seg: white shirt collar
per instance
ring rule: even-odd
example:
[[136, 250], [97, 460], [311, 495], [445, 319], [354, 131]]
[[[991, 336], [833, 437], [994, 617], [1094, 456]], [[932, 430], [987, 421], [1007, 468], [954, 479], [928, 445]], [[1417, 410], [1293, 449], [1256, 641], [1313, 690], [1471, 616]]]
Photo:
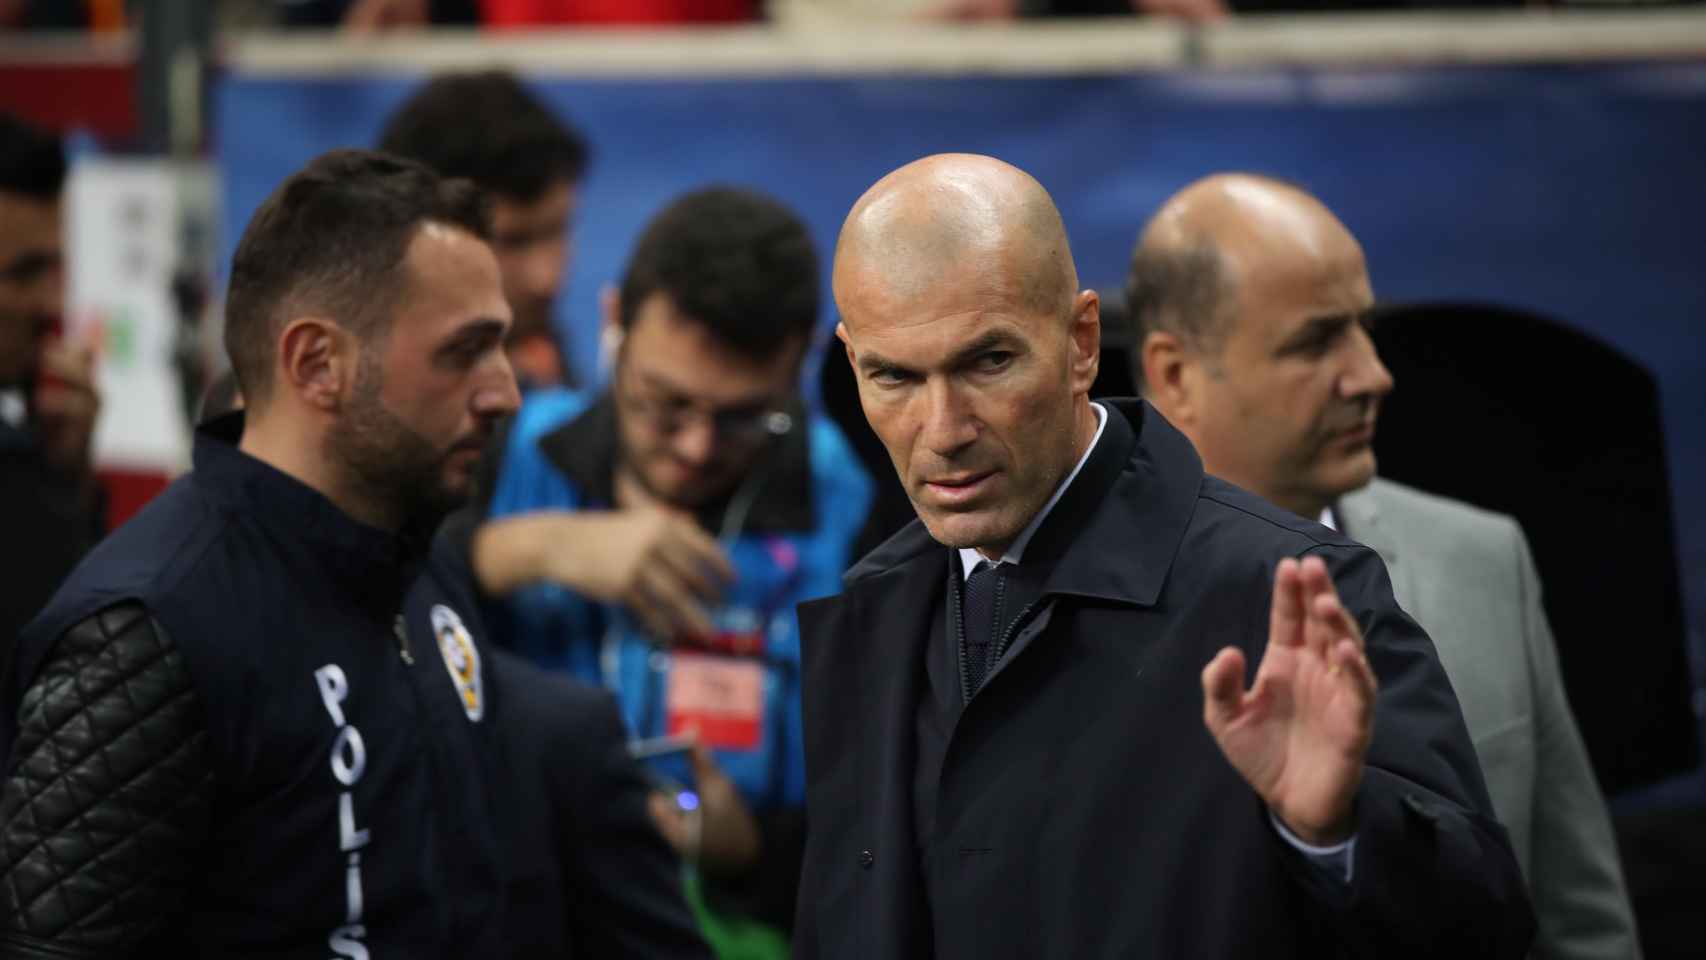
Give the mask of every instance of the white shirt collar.
[[1338, 527], [1333, 508], [1330, 506], [1323, 508], [1319, 521], [1322, 525], [1337, 531]]
[[27, 401], [22, 390], [5, 389], [0, 391], [0, 423], [16, 428], [22, 428], [26, 421], [28, 408]]
[[[1019, 563], [1026, 547], [1042, 523], [1084, 466], [1103, 433], [1108, 416], [1107, 412], [1099, 403], [1091, 402], [1091, 406], [1098, 418], [1097, 427], [1090, 444], [1075, 466], [1057, 487], [1050, 498], [1014, 540], [1001, 558], [1000, 563]], [[986, 558], [974, 548], [960, 548], [959, 553], [963, 575], [969, 575], [981, 563], [987, 562]]]

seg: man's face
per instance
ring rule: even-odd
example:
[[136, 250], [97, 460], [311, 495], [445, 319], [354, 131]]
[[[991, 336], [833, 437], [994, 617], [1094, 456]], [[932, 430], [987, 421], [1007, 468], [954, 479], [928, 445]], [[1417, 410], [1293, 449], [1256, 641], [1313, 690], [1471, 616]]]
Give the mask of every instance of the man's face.
[[989, 283], [989, 265], [973, 263], [912, 295], [892, 295], [877, 271], [851, 271], [836, 284], [844, 321], [837, 331], [854, 367], [864, 414], [887, 449], [917, 513], [935, 539], [950, 546], [1004, 550], [1047, 501], [1076, 460], [1079, 400], [1094, 379], [1100, 308], [1093, 296], [1081, 296], [1071, 308], [1072, 317], [1026, 305], [1014, 292]]
[[[571, 255], [570, 229], [578, 199], [576, 186], [566, 181], [558, 181], [537, 198], [526, 203], [500, 195], [495, 196], [493, 210], [493, 245], [501, 272], [504, 292], [514, 315], [513, 339], [523, 346], [532, 338], [551, 333], [553, 307], [560, 293]], [[546, 376], [548, 369], [526, 369], [519, 371], [533, 380], [551, 382], [561, 377]], [[532, 354], [526, 351], [511, 359], [526, 363]], [[544, 359], [529, 366], [544, 364]]]
[[499, 418], [517, 409], [518, 389], [502, 346], [511, 315], [503, 295], [495, 257], [483, 240], [457, 228], [430, 222], [420, 227], [405, 257], [408, 289], [402, 294], [385, 334], [363, 348], [360, 368], [346, 406], [332, 433], [333, 450], [371, 490], [403, 503], [407, 520], [438, 517], [470, 497], [485, 447]]
[[1313, 248], [1233, 258], [1234, 288], [1227, 331], [1216, 352], [1198, 356], [1198, 420], [1191, 431], [1210, 471], [1297, 512], [1317, 512], [1341, 495], [1367, 484], [1374, 474], [1373, 435], [1380, 401], [1393, 387], [1392, 377], [1380, 362], [1364, 324], [1374, 301], [1362, 250], [1342, 228]]
[[768, 428], [773, 414], [787, 407], [795, 392], [805, 341], [787, 344], [770, 360], [757, 361], [736, 352], [714, 338], [706, 327], [677, 310], [669, 297], [659, 291], [640, 303], [619, 351], [612, 387], [617, 404], [622, 467], [649, 495], [676, 507], [694, 509], [727, 493], [744, 478], [772, 435]]
[[27, 379], [35, 370], [44, 341], [62, 314], [64, 292], [60, 203], [0, 190], [0, 387], [13, 386]]

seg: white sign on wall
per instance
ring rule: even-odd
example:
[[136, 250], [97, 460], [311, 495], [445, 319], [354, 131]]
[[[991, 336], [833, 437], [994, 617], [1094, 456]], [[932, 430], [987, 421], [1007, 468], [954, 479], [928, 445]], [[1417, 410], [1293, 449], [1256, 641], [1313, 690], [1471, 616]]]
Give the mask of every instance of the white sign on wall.
[[180, 321], [171, 283], [180, 261], [180, 174], [165, 161], [91, 158], [75, 165], [68, 183], [66, 229], [68, 283], [66, 336], [95, 344], [98, 356], [98, 384], [103, 402], [93, 441], [93, 457], [98, 467], [176, 474], [189, 466], [190, 434], [173, 353]]

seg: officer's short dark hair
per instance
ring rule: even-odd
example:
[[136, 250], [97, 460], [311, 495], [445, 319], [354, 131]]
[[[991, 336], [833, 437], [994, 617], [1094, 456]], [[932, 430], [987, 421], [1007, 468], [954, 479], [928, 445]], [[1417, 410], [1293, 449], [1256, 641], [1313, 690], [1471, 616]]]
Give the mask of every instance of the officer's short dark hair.
[[67, 175], [67, 164], [62, 144], [58, 137], [6, 114], [0, 114], [0, 191], [48, 201], [56, 200], [60, 195]]
[[750, 190], [721, 186], [691, 192], [662, 209], [646, 226], [629, 261], [621, 286], [620, 321], [625, 330], [631, 326], [642, 303], [657, 292], [667, 296], [675, 309], [706, 328], [719, 341], [743, 356], [767, 361], [801, 337], [809, 339], [818, 319], [820, 290], [819, 261], [806, 226], [793, 212], [772, 198]]
[[321, 311], [366, 341], [382, 333], [399, 296], [407, 289], [408, 272], [401, 268], [410, 242], [421, 223], [434, 222], [458, 227], [484, 240], [490, 240], [489, 203], [471, 181], [442, 178], [422, 164], [388, 154], [358, 150], [337, 150], [322, 155], [283, 182], [251, 217], [234, 253], [226, 302], [225, 343], [240, 390], [251, 406], [260, 406], [268, 395], [277, 337], [288, 312]]
[[1126, 310], [1133, 340], [1131, 363], [1133, 383], [1141, 394], [1147, 392], [1142, 360], [1144, 343], [1151, 331], [1169, 331], [1199, 349], [1214, 349], [1225, 332], [1230, 318], [1229, 280], [1220, 252], [1206, 241], [1190, 246], [1146, 249], [1141, 243], [1132, 256], [1125, 287]]
[[423, 162], [445, 176], [469, 178], [494, 195], [524, 203], [535, 201], [557, 182], [579, 183], [585, 171], [588, 151], [582, 135], [540, 102], [513, 75], [500, 71], [440, 75], [425, 84], [392, 115], [381, 137], [379, 149]]

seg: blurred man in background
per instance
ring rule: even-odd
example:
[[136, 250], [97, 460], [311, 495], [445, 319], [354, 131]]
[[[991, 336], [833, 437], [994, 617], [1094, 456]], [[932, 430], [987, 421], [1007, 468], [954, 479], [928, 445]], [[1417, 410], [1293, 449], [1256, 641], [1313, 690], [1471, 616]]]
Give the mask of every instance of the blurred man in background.
[[67, 167], [59, 139], [0, 114], [0, 523], [7, 545], [0, 592], [0, 650], [8, 655], [19, 630], [40, 610], [83, 554], [97, 541], [103, 532], [102, 498], [91, 467], [90, 446], [99, 405], [91, 350], [64, 340], [59, 333], [65, 288], [61, 198]]
[[389, 119], [378, 148], [422, 162], [445, 176], [469, 178], [493, 197], [493, 243], [502, 273], [505, 294], [516, 319], [506, 347], [523, 391], [535, 386], [575, 385], [573, 370], [553, 320], [572, 254], [572, 228], [589, 151], [579, 132], [534, 97], [511, 73], [492, 72], [442, 75], [427, 82]]
[[1165, 203], [1144, 231], [1133, 257], [1127, 303], [1137, 328], [1134, 376], [1151, 402], [1194, 443], [1209, 471], [1301, 516], [1320, 520], [1377, 550], [1392, 571], [1397, 598], [1432, 637], [1457, 694], [1494, 802], [1532, 891], [1538, 922], [1535, 957], [1628, 958], [1640, 952], [1610, 824], [1561, 682], [1554, 643], [1539, 600], [1541, 588], [1525, 538], [1514, 520], [1376, 478], [1372, 440], [1381, 400], [1394, 386], [1365, 328], [1376, 307], [1363, 253], [1355, 238], [1319, 201], [1293, 186], [1254, 176], [1220, 175], [1194, 183]]
[[510, 646], [539, 663], [604, 683], [616, 692], [635, 737], [691, 736], [691, 754], [657, 764], [660, 776], [696, 786], [686, 803], [661, 792], [653, 808], [660, 827], [701, 870], [707, 886], [706, 932], [724, 952], [762, 941], [768, 954], [785, 952], [804, 830], [796, 602], [835, 591], [869, 503], [869, 482], [844, 440], [827, 420], [806, 414], [798, 397], [798, 374], [819, 313], [819, 262], [803, 222], [776, 201], [745, 189], [708, 188], [675, 200], [649, 223], [633, 252], [607, 324], [619, 340], [611, 386], [602, 392], [536, 391], [518, 413], [490, 496], [488, 521], [471, 539], [471, 559], [481, 586], [504, 600], [491, 616]]

